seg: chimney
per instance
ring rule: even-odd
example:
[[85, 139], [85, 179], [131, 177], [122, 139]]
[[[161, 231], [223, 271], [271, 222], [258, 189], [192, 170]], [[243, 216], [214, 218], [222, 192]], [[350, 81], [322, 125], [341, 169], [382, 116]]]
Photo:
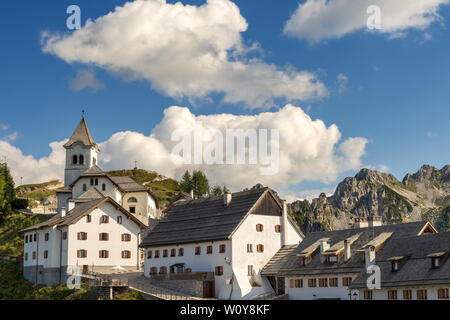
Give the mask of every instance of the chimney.
[[355, 223], [354, 227], [357, 228], [367, 228], [368, 226], [368, 220], [365, 218], [357, 218], [355, 219]]
[[321, 259], [321, 263], [324, 263], [326, 259], [324, 252], [328, 250], [330, 248], [329, 239], [321, 239], [320, 242], [320, 247]]
[[231, 192], [228, 191], [224, 193], [224, 205], [227, 206], [229, 205], [232, 199], [232, 195]]
[[67, 213], [67, 208], [65, 207], [61, 207], [60, 211], [60, 215], [61, 217], [65, 217]]
[[68, 211], [71, 211], [75, 206], [75, 201], [71, 200], [69, 200], [68, 203]]
[[194, 191], [192, 190], [191, 189], [190, 194], [191, 198], [194, 199]]
[[382, 226], [382, 217], [378, 216], [371, 216], [369, 217], [368, 218], [368, 227], [373, 227]]
[[370, 265], [374, 265], [375, 264], [376, 256], [375, 246], [367, 246], [365, 249], [365, 260], [366, 270]]
[[351, 256], [351, 247], [349, 242], [346, 238], [346, 240], [344, 240], [344, 262], [346, 262], [350, 260]]
[[283, 248], [286, 244], [287, 246], [287, 233], [288, 225], [287, 216], [288, 214], [287, 209], [287, 205], [286, 200], [283, 200], [282, 216], [281, 231], [281, 245]]

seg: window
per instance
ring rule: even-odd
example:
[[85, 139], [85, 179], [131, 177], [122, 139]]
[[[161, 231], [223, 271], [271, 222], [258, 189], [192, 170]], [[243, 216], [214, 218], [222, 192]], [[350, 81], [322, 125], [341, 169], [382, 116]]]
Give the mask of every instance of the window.
[[295, 284], [295, 280], [294, 279], [290, 279], [290, 288], [294, 288]]
[[90, 185], [93, 186], [94, 184], [94, 180], [92, 177], [90, 180]]
[[48, 252], [46, 249], [44, 252], [44, 259], [47, 259], [48, 257]]
[[147, 253], [147, 257], [148, 259], [152, 259], [152, 250], [149, 250]]
[[334, 255], [329, 255], [328, 258], [328, 262], [331, 263], [336, 263], [338, 260], [338, 256]]
[[87, 215], [86, 217], [86, 221], [87, 223], [91, 223], [92, 219], [92, 216], [91, 215]]
[[83, 184], [83, 191], [86, 192], [87, 191], [87, 187], [86, 184]]
[[81, 155], [79, 157], [79, 164], [82, 165], [84, 164], [84, 157], [85, 156]]
[[420, 300], [427, 300], [427, 290], [417, 290], [417, 299]]
[[201, 253], [201, 247], [196, 247], [195, 250], [195, 255], [200, 255]]
[[161, 267], [160, 268], [160, 274], [167, 274], [167, 267], [163, 266]]
[[131, 257], [131, 252], [127, 250], [123, 250], [125, 251], [122, 251], [122, 259], [130, 259]]
[[101, 218], [101, 223], [108, 223], [109, 221], [109, 216], [105, 215], [104, 214]]
[[276, 225], [275, 228], [275, 232], [277, 233], [281, 233], [282, 231], [282, 226], [280, 225]]
[[109, 252], [106, 250], [100, 250], [99, 253], [99, 258], [108, 258], [109, 256]]
[[226, 245], [225, 244], [221, 244], [219, 247], [219, 253], [225, 253], [226, 249]]
[[108, 241], [109, 239], [109, 233], [106, 233], [102, 232], [104, 233], [99, 233], [98, 236], [98, 240], [103, 241]]
[[96, 178], [95, 181], [95, 186], [98, 186], [98, 178]]
[[179, 248], [178, 251], [178, 256], [182, 257], [183, 255], [184, 257], [184, 249], [183, 248]]
[[25, 238], [24, 242], [25, 240], [25, 243], [28, 243], [28, 235], [26, 235]]
[[397, 261], [392, 261], [392, 271], [396, 272], [397, 270], [398, 272], [399, 266], [399, 262]]
[[257, 247], [257, 252], [261, 253], [264, 252], [264, 245], [260, 244], [258, 244]]
[[256, 231], [258, 232], [262, 232], [263, 230], [263, 225], [261, 224], [257, 224], [256, 227]]
[[80, 240], [87, 240], [87, 233], [85, 232], [78, 232], [77, 235], [77, 239]]
[[25, 253], [25, 261], [29, 260], [28, 259], [28, 253]]
[[207, 246], [207, 254], [212, 254], [213, 252], [213, 246]]
[[106, 191], [106, 184], [103, 183], [102, 186], [102, 191]]
[[34, 234], [34, 242], [38, 241], [37, 240], [37, 234]]
[[294, 285], [295, 283], [295, 288], [303, 288], [303, 279], [296, 279]]
[[130, 203], [137, 203], [137, 199], [134, 197], [130, 197], [127, 202]]
[[164, 258], [168, 257], [168, 250], [166, 249], [164, 250], [163, 251], [163, 256]]
[[152, 275], [157, 274], [157, 267], [151, 267], [150, 272], [150, 274], [154, 274]]
[[247, 253], [252, 253], [253, 251], [253, 249], [252, 244], [247, 244]]
[[319, 287], [328, 287], [328, 279], [326, 278], [320, 278], [319, 281]]
[[403, 299], [406, 300], [411, 300], [412, 298], [412, 291], [410, 290], [403, 290]]
[[131, 234], [125, 233], [126, 234], [122, 234], [122, 241], [125, 242], [130, 242], [131, 240]]
[[87, 256], [87, 250], [81, 249], [77, 251], [77, 257], [80, 258], [86, 258]]
[[156, 250], [155, 253], [155, 258], [159, 258], [160, 256], [160, 250]]
[[172, 257], [176, 257], [176, 249], [171, 249], [171, 253], [170, 256]]
[[338, 287], [338, 278], [330, 278], [329, 281], [330, 287]]
[[449, 289], [447, 288], [440, 288], [442, 289], [438, 289], [438, 299], [449, 299]]
[[308, 279], [308, 287], [317, 287], [317, 283], [316, 279]]
[[73, 164], [77, 164], [78, 163], [78, 159], [77, 155], [74, 155], [72, 158], [72, 162]]
[[170, 272], [171, 274], [175, 273], [175, 267], [174, 266], [170, 266]]
[[253, 276], [254, 274], [253, 265], [248, 265], [248, 276]]
[[342, 280], [342, 285], [345, 286], [350, 286], [351, 282], [352, 282], [352, 278], [350, 277], [344, 277]]
[[45, 233], [44, 239], [46, 240], [44, 241], [49, 241], [49, 233]]
[[63, 236], [62, 234], [63, 240], [67, 240], [67, 232], [63, 232]]
[[440, 264], [440, 258], [438, 257], [433, 257], [432, 260], [432, 268], [439, 268]]
[[221, 266], [217, 266], [215, 269], [215, 275], [218, 276], [222, 276], [223, 274], [223, 267]]
[[129, 212], [133, 214], [137, 213], [136, 212], [136, 207], [131, 207], [130, 205], [129, 210]]
[[388, 293], [388, 299], [391, 300], [397, 300], [397, 290], [389, 290]]
[[367, 300], [372, 300], [373, 298], [373, 292], [370, 290], [364, 290], [364, 299]]
[[118, 216], [117, 218], [117, 222], [118, 224], [122, 224], [122, 216]]

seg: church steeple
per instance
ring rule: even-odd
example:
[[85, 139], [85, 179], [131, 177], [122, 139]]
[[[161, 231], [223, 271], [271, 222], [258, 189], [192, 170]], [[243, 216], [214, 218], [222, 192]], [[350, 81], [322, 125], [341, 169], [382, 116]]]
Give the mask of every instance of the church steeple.
[[72, 147], [72, 145], [78, 142], [82, 144], [87, 147], [94, 147], [98, 153], [99, 151], [98, 147], [97, 145], [92, 137], [92, 136], [85, 120], [84, 113], [84, 109], [83, 111], [83, 115], [81, 120], [76, 129], [69, 140], [64, 146], [65, 149]]
[[82, 119], [81, 120], [68, 142], [63, 145], [66, 150], [65, 178], [64, 185], [69, 186], [74, 181], [84, 172], [97, 164], [98, 154], [100, 151], [91, 134], [86, 122], [83, 111]]

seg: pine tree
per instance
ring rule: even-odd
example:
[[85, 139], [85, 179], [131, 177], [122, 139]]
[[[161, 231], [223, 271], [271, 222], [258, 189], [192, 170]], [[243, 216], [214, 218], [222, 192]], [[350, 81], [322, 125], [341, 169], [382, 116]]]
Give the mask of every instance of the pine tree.
[[219, 196], [223, 194], [223, 192], [222, 187], [216, 185], [216, 186], [213, 187], [211, 191], [212, 194], [216, 196]]
[[205, 194], [209, 193], [210, 189], [208, 180], [203, 172], [194, 170], [192, 176], [192, 187], [196, 196], [201, 196]]
[[188, 170], [187, 169], [182, 178], [182, 180], [180, 185], [180, 189], [184, 192], [186, 192], [188, 193], [193, 189], [192, 184], [192, 179], [190, 174]]
[[4, 164], [0, 164], [0, 222], [3, 220], [4, 216], [11, 212], [12, 204], [15, 198], [14, 182], [8, 167], [6, 163]]

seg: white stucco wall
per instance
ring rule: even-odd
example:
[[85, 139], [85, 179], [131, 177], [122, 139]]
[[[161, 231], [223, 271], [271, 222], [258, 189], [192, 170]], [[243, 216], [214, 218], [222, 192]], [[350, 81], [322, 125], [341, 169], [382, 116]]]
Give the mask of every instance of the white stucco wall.
[[[77, 223], [73, 224], [68, 227], [68, 254], [67, 265], [77, 266], [87, 265], [91, 268], [92, 266], [96, 267], [107, 266], [138, 267], [140, 264], [138, 250], [138, 237], [140, 230], [138, 226], [110, 203], [106, 203], [101, 206], [90, 213], [92, 219], [90, 223], [87, 223], [86, 217], [81, 218]], [[77, 258], [77, 251], [81, 249], [87, 250], [87, 258]], [[122, 259], [121, 254], [122, 250], [127, 250], [131, 252], [131, 259]], [[109, 233], [109, 241], [99, 241], [99, 233]], [[109, 250], [109, 258], [99, 258], [99, 250]], [[125, 242], [121, 240], [121, 235], [125, 233], [131, 234], [131, 242]], [[78, 240], [77, 237], [78, 232], [87, 232], [87, 240]], [[105, 224], [100, 222], [102, 215], [109, 215], [109, 223]], [[122, 224], [117, 223], [117, 216], [122, 216]]]
[[[273, 290], [266, 278], [260, 276], [261, 270], [267, 263], [278, 251], [281, 247], [282, 233], [275, 232], [275, 225], [282, 225], [282, 217], [278, 216], [260, 215], [250, 214], [242, 223], [232, 237], [233, 259], [233, 268], [236, 280], [233, 292], [233, 298], [238, 299], [250, 299], [257, 295], [273, 292]], [[290, 223], [288, 223], [288, 244], [293, 244], [298, 243], [302, 240]], [[252, 287], [249, 281], [248, 270], [248, 265], [252, 265], [258, 282], [262, 286], [258, 287]], [[264, 252], [260, 253], [256, 251], [258, 243], [264, 245]], [[263, 224], [263, 232], [256, 232], [256, 224]], [[252, 244], [253, 249], [252, 253], [247, 253], [247, 244]]]
[[[145, 252], [145, 264], [144, 273], [146, 277], [150, 277], [150, 271], [151, 267], [157, 267], [159, 272], [161, 266], [166, 266], [168, 274], [170, 271], [170, 266], [180, 263], [184, 263], [186, 268], [191, 268], [193, 272], [214, 272], [217, 266], [223, 266], [223, 276], [215, 276], [215, 291], [216, 297], [223, 299], [228, 299], [230, 290], [225, 283], [227, 278], [231, 278], [231, 267], [226, 263], [225, 258], [227, 257], [231, 259], [232, 250], [231, 245], [231, 241], [225, 239], [224, 241], [208, 242], [189, 244], [184, 244], [169, 246], [164, 246], [147, 248]], [[223, 244], [226, 245], [225, 253], [219, 253], [219, 246]], [[207, 254], [207, 246], [211, 245], [213, 246], [213, 254]], [[184, 248], [184, 255], [181, 257], [178, 256], [178, 248]], [[199, 246], [201, 247], [201, 255], [195, 255], [195, 248]], [[163, 250], [167, 249], [169, 253], [169, 258], [163, 258]], [[170, 249], [176, 249], [176, 257], [170, 257]], [[160, 258], [154, 258], [155, 252], [156, 250], [160, 250]], [[153, 255], [152, 259], [148, 259], [148, 251], [151, 250]]]
[[[343, 278], [347, 277], [356, 278], [357, 274], [325, 274], [321, 275], [308, 276], [286, 277], [285, 280], [285, 290], [289, 300], [304, 300], [327, 299], [333, 299], [350, 300], [349, 292], [350, 292], [347, 286], [343, 286]], [[303, 279], [303, 288], [290, 288], [290, 279], [294, 280], [299, 279]], [[319, 279], [326, 278], [328, 279], [327, 287], [319, 287]], [[330, 287], [330, 278], [338, 278], [338, 287]], [[308, 279], [316, 279], [316, 287], [308, 287]]]
[[[108, 178], [104, 177], [92, 177], [94, 180], [98, 178], [98, 185], [91, 186], [91, 177], [81, 177], [73, 187], [72, 190], [73, 199], [76, 199], [92, 187], [96, 187], [104, 196], [108, 196], [110, 197], [120, 204], [122, 200], [122, 194], [114, 184]], [[106, 189], [104, 192], [102, 189], [102, 184], [105, 184]], [[83, 190], [83, 185], [86, 185], [86, 191]]]
[[[156, 214], [156, 204], [153, 198], [149, 194], [148, 192], [132, 192], [123, 194], [123, 206], [126, 210], [130, 211], [130, 207], [136, 207], [136, 214], [144, 217], [148, 217], [155, 218]], [[127, 201], [133, 197], [137, 199], [137, 203], [131, 203]]]

